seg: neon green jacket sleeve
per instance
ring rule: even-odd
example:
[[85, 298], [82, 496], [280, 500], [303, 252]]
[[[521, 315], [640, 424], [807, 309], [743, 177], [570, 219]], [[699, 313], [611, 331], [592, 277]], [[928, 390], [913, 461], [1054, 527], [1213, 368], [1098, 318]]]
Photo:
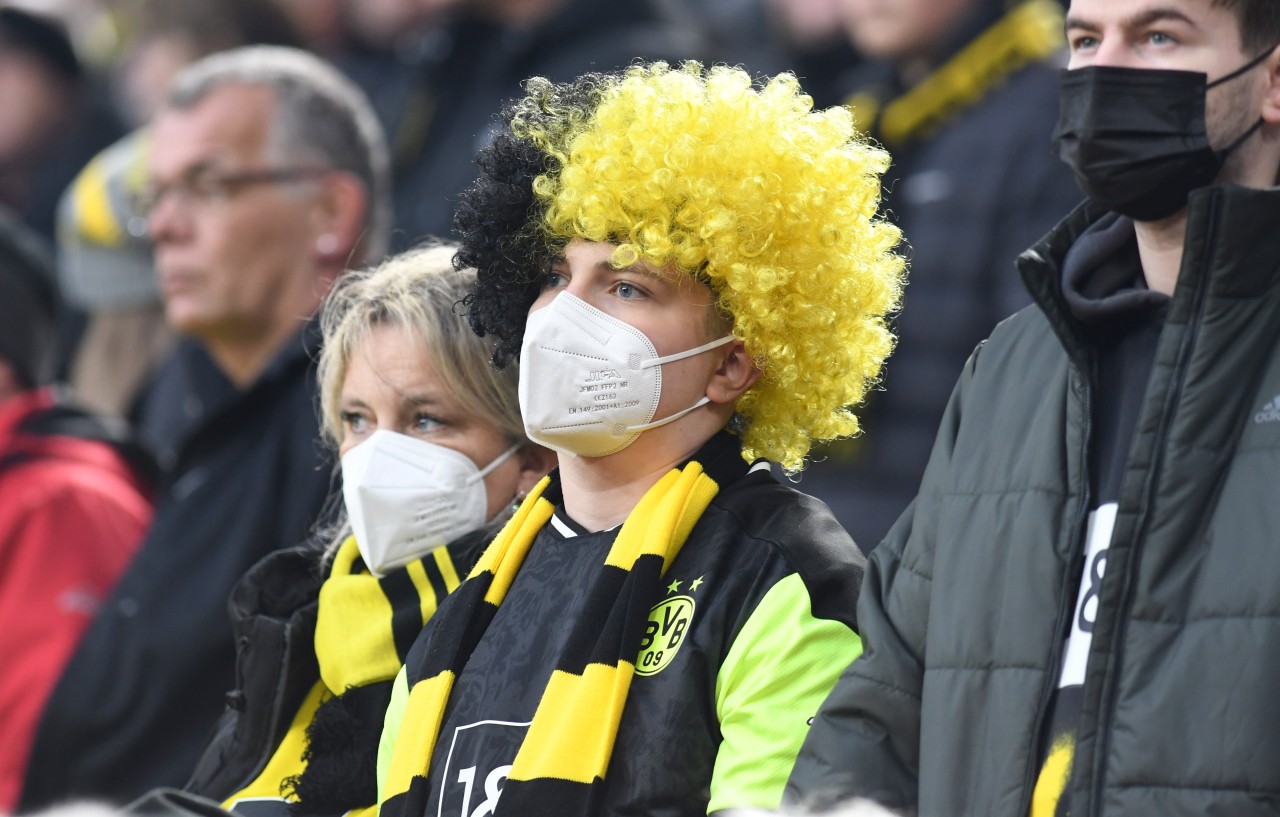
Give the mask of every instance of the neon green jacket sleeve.
[[397, 740], [407, 704], [409, 693], [406, 668], [402, 667], [394, 679], [392, 694], [384, 720], [384, 726], [379, 742], [376, 768], [378, 800], [379, 806], [383, 802], [386, 781], [389, 773], [393, 749]]
[[792, 574], [779, 581], [765, 595], [740, 632], [719, 671], [716, 684], [716, 708], [723, 738], [714, 766], [708, 812], [747, 807], [775, 809], [780, 805], [785, 785], [813, 717], [844, 669], [862, 652], [861, 638], [844, 623], [812, 616], [809, 593], [799, 574]]

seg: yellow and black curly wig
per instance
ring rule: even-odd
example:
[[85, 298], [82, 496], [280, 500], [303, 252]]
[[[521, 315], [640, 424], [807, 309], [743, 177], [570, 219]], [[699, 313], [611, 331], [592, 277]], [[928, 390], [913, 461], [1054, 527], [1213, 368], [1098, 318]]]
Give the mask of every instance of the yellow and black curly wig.
[[785, 73], [758, 85], [741, 69], [656, 63], [558, 85], [543, 79], [528, 80], [525, 95], [503, 109], [503, 130], [477, 158], [482, 176], [462, 197], [454, 223], [462, 246], [454, 264], [478, 269], [477, 285], [467, 300], [469, 319], [477, 333], [496, 336], [494, 363], [501, 366], [519, 354], [528, 309], [537, 296], [547, 266], [573, 238], [618, 243], [613, 260], [620, 268], [641, 259], [657, 267], [695, 276], [710, 286], [764, 375], [738, 402], [745, 457], [765, 456], [792, 472], [800, 470], [813, 442], [850, 436], [860, 429], [851, 408], [861, 402], [894, 344], [884, 320], [899, 304], [904, 272], [899, 230], [879, 217], [880, 179], [890, 157], [858, 137], [846, 108], [815, 111], [793, 76]]

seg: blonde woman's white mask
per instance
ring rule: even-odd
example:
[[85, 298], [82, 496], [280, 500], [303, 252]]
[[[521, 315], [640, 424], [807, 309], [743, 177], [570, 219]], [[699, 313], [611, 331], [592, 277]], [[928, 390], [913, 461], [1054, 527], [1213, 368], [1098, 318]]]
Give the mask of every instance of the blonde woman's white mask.
[[486, 524], [488, 497], [483, 478], [514, 454], [519, 445], [512, 446], [481, 470], [462, 452], [399, 433], [380, 429], [342, 455], [343, 493], [347, 513], [363, 562], [374, 575], [381, 577]]

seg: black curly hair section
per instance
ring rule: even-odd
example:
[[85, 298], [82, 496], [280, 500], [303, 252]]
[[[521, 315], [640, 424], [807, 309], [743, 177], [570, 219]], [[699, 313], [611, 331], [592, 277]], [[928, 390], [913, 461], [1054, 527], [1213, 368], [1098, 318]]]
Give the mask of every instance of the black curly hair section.
[[555, 84], [538, 77], [525, 82], [526, 95], [505, 104], [500, 114], [502, 128], [491, 144], [476, 155], [480, 176], [461, 196], [454, 217], [454, 229], [460, 248], [453, 261], [457, 269], [472, 267], [477, 270], [476, 284], [463, 303], [469, 323], [478, 336], [494, 336], [493, 364], [500, 369], [519, 356], [529, 309], [538, 295], [549, 264], [563, 252], [569, 238], [548, 235], [543, 225], [547, 205], [534, 195], [534, 181], [543, 174], [554, 177], [562, 168], [572, 131], [591, 115], [599, 101], [600, 92], [617, 74], [587, 74], [569, 83]]

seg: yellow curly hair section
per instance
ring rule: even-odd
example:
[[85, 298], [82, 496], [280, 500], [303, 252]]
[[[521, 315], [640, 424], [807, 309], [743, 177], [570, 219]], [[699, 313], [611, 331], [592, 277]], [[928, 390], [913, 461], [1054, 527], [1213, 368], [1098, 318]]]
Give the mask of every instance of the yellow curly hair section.
[[533, 119], [513, 119], [513, 130], [547, 153], [555, 170], [537, 177], [533, 191], [547, 208], [542, 228], [549, 242], [561, 244], [572, 238], [619, 243], [613, 262], [621, 267], [642, 259], [657, 267], [694, 275], [709, 284], [764, 376], [738, 401], [737, 412], [744, 420], [744, 457], [769, 457], [790, 472], [800, 471], [813, 443], [855, 435], [860, 428], [852, 408], [863, 400], [894, 344], [885, 320], [900, 304], [905, 262], [896, 252], [901, 231], [879, 217], [880, 176], [890, 164], [888, 154], [858, 137], [850, 113], [842, 107], [816, 112], [793, 75], [782, 74], [757, 87], [744, 70], [687, 63], [677, 68], [659, 63], [633, 67], [596, 88], [597, 104], [589, 111], [563, 111], [556, 132], [536, 128]]

